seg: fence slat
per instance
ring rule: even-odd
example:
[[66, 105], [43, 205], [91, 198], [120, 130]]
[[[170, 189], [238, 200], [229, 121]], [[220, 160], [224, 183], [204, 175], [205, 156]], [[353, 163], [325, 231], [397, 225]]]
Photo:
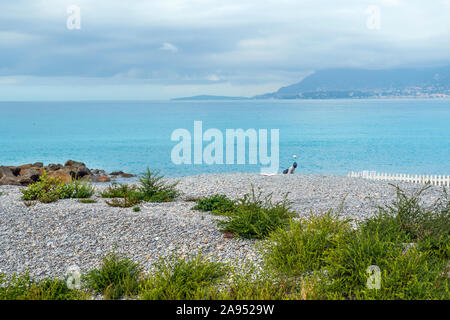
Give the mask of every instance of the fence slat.
[[396, 181], [401, 181], [413, 183], [422, 183], [420, 184], [430, 183], [431, 185], [444, 186], [450, 186], [450, 175], [426, 175], [410, 174], [386, 173], [379, 173], [372, 171], [365, 170], [361, 172], [348, 172], [348, 177], [361, 178], [373, 180]]

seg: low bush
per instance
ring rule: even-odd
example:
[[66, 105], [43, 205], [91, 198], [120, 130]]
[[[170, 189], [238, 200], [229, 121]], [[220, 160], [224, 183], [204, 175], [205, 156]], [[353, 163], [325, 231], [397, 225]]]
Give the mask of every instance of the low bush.
[[142, 175], [139, 179], [140, 186], [138, 188], [141, 194], [144, 201], [157, 202], [167, 202], [172, 201], [179, 195], [179, 191], [176, 188], [178, 182], [168, 183], [164, 180], [164, 176], [158, 171], [152, 172], [148, 167], [146, 173]]
[[43, 202], [50, 202], [57, 201], [61, 196], [65, 196], [64, 192], [64, 184], [60, 182], [60, 179], [52, 178], [48, 177], [47, 173], [45, 170], [37, 182], [30, 185], [25, 189], [21, 190], [22, 194], [23, 194], [22, 199], [26, 201], [30, 201], [37, 200]]
[[[290, 219], [293, 215], [286, 199], [274, 204], [270, 196], [255, 195], [254, 191], [236, 202], [234, 207], [221, 218], [224, 228], [243, 237], [268, 238], [262, 245], [263, 264], [244, 267], [213, 262], [200, 255], [184, 259], [174, 255], [159, 260], [150, 274], [144, 276], [140, 266], [127, 258], [111, 253], [104, 258], [102, 266], [85, 274], [82, 278], [84, 285], [107, 299], [116, 299], [124, 297], [146, 299], [340, 299], [375, 299], [380, 300], [403, 299], [450, 299], [449, 256], [450, 249], [449, 228], [449, 199], [445, 191], [432, 205], [425, 206], [421, 197], [426, 188], [409, 196], [397, 188], [397, 199], [387, 206], [381, 208], [371, 217], [356, 223], [341, 218], [331, 211], [323, 215], [308, 218]], [[81, 290], [69, 290], [64, 282], [54, 279], [33, 282], [27, 275], [7, 277], [0, 274], [0, 299], [82, 299], [88, 296]], [[213, 207], [211, 200], [207, 207]]]
[[104, 198], [123, 198], [128, 195], [137, 194], [137, 188], [135, 185], [121, 184], [119, 184], [114, 182], [109, 186], [102, 192], [101, 193], [101, 197]]
[[[392, 204], [382, 208], [371, 218], [361, 222], [353, 233], [348, 233], [336, 241], [336, 248], [329, 251], [325, 259], [327, 266], [327, 277], [331, 285], [325, 286], [327, 293], [326, 298], [353, 299], [449, 299], [449, 279], [446, 272], [448, 262], [450, 222], [448, 212], [449, 205], [445, 189], [442, 197], [431, 206], [426, 207], [422, 204], [421, 196], [428, 186], [409, 196], [397, 187], [397, 198]], [[380, 276], [380, 289], [368, 289], [367, 283], [370, 273], [368, 269], [372, 265], [378, 268]]]
[[335, 249], [337, 240], [342, 237], [351, 230], [350, 221], [341, 219], [331, 211], [321, 216], [314, 216], [310, 218], [303, 218], [299, 220], [291, 220], [288, 229], [279, 229], [271, 233], [264, 247], [263, 254], [266, 265], [272, 268], [277, 272], [291, 276], [299, 276], [314, 270], [319, 270], [325, 266], [324, 258], [327, 251]]
[[94, 187], [89, 183], [86, 181], [79, 180], [75, 180], [65, 185], [68, 187], [68, 194], [67, 198], [85, 199], [89, 198], [93, 195], [94, 195], [95, 191]]
[[[326, 297], [330, 299], [449, 299], [449, 284], [447, 276], [443, 274], [447, 261], [436, 263], [429, 259], [430, 255], [420, 251], [414, 246], [408, 249], [402, 242], [401, 238], [390, 237], [388, 241], [384, 240], [379, 232], [373, 232], [367, 233], [363, 228], [353, 233], [348, 234], [339, 240], [335, 249], [329, 251], [325, 258], [327, 274], [326, 278], [329, 283], [326, 287]], [[377, 276], [375, 270], [379, 275], [379, 287], [368, 287], [367, 283], [375, 281]], [[370, 266], [377, 266], [372, 271]]]
[[177, 182], [170, 184], [164, 181], [164, 176], [160, 175], [158, 171], [153, 173], [148, 167], [147, 172], [139, 178], [139, 185], [135, 186], [136, 185], [118, 184], [114, 183], [101, 193], [102, 198], [116, 198], [110, 201], [106, 201], [107, 204], [114, 207], [131, 207], [143, 201], [148, 202], [169, 202], [174, 200], [179, 194], [179, 192], [176, 188]]
[[208, 211], [218, 215], [222, 215], [232, 211], [235, 209], [235, 202], [231, 200], [225, 195], [216, 194], [216, 195], [195, 200], [197, 204], [192, 208], [193, 210]]
[[103, 294], [106, 299], [118, 299], [124, 296], [134, 296], [137, 294], [142, 275], [142, 269], [140, 265], [134, 262], [127, 257], [121, 256], [114, 252], [111, 252], [104, 257], [100, 268], [91, 270], [85, 275], [82, 278], [86, 286], [98, 294]]
[[63, 183], [57, 178], [50, 178], [45, 170], [41, 176], [40, 176], [38, 181], [30, 185], [25, 189], [21, 190], [22, 194], [23, 194], [22, 199], [26, 201], [39, 201], [43, 203], [49, 203], [54, 202], [60, 199], [77, 198], [88, 198], [92, 196], [95, 191], [93, 186], [89, 183], [85, 181], [75, 180], [68, 183]]
[[89, 298], [89, 295], [80, 290], [74, 289], [69, 289], [65, 281], [58, 279], [47, 279], [36, 281], [31, 279], [28, 273], [20, 276], [15, 274], [8, 277], [4, 274], [0, 274], [0, 300], [84, 300]]
[[253, 266], [242, 266], [239, 271], [234, 272], [232, 276], [218, 293], [212, 298], [222, 300], [276, 300], [297, 299], [301, 299], [301, 282], [291, 278], [280, 277], [274, 273], [267, 270], [259, 270]]
[[211, 262], [200, 255], [194, 257], [183, 259], [175, 255], [172, 255], [166, 259], [161, 258], [159, 262], [155, 265], [155, 269], [145, 280], [141, 285], [139, 295], [141, 299], [148, 300], [169, 300], [206, 299], [210, 298], [217, 289], [216, 284], [226, 275], [227, 271], [225, 265], [221, 263]]
[[349, 221], [341, 220], [330, 213], [324, 216], [292, 221], [286, 230], [279, 229], [271, 233], [264, 247], [263, 255], [266, 266], [281, 277], [286, 277], [292, 283], [309, 280], [312, 288], [309, 292], [309, 296], [315, 299], [449, 299], [448, 255], [449, 251], [449, 219], [448, 212], [449, 204], [446, 192], [431, 206], [424, 206], [421, 196], [428, 186], [409, 196], [397, 187], [397, 199], [390, 205], [380, 208], [372, 217], [358, 223], [352, 229]]
[[290, 210], [290, 204], [287, 200], [287, 193], [283, 200], [275, 203], [272, 202], [272, 194], [263, 197], [261, 191], [257, 196], [253, 187], [252, 188], [251, 194], [247, 194], [242, 198], [237, 200], [234, 210], [226, 214], [224, 220], [218, 221], [218, 226], [222, 228], [222, 231], [231, 232], [244, 238], [253, 238], [262, 239], [267, 237], [269, 233], [279, 228], [283, 228], [287, 226], [290, 218], [297, 215]]

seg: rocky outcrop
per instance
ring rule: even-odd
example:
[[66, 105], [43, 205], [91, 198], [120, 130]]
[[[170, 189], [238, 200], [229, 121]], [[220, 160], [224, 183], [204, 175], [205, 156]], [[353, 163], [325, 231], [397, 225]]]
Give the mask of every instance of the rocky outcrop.
[[[54, 178], [58, 178], [62, 182], [69, 182], [75, 179], [84, 179], [93, 182], [107, 182], [111, 181], [111, 177], [103, 170], [95, 169], [89, 169], [84, 163], [71, 160], [68, 160], [64, 165], [60, 164], [50, 164], [46, 166], [41, 162], [37, 162], [33, 164], [27, 164], [19, 166], [0, 166], [0, 185], [19, 185], [26, 186], [35, 182], [38, 181], [39, 177], [46, 171], [49, 177]], [[120, 171], [119, 175], [123, 177], [131, 177], [134, 175], [127, 174]], [[114, 179], [117, 175], [111, 175]]]
[[122, 171], [115, 171], [110, 173], [111, 176], [116, 176], [114, 177], [120, 176], [124, 178], [129, 178], [134, 177], [134, 175], [127, 173], [126, 173]]

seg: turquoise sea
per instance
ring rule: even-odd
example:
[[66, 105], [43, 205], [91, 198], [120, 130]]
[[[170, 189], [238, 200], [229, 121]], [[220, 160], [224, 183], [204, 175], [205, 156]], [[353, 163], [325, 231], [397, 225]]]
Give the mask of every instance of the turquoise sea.
[[349, 171], [373, 170], [383, 172], [419, 174], [450, 174], [450, 100], [294, 100], [282, 101], [272, 100], [256, 101], [200, 101], [98, 102], [0, 102], [0, 165], [15, 165], [40, 161], [46, 163], [63, 163], [68, 159], [83, 161], [88, 167], [108, 170], [121, 170], [133, 173], [141, 173], [147, 167], [160, 169], [167, 176], [182, 176], [202, 173], [223, 172], [260, 172], [260, 165], [175, 165], [171, 160], [171, 150], [177, 143], [170, 140], [172, 131], [181, 127], [193, 133], [193, 120], [202, 120], [204, 129], [213, 128], [221, 129], [225, 136], [225, 129], [280, 129], [280, 170], [292, 165], [292, 154], [297, 154], [298, 172], [320, 174], [345, 174]]

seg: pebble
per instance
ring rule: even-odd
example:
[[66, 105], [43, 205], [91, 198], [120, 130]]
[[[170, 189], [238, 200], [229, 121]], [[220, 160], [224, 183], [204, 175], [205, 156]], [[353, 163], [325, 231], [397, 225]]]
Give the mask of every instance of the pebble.
[[[273, 176], [263, 176], [255, 174], [207, 174], [168, 180], [179, 180], [178, 188], [183, 194], [177, 201], [169, 203], [143, 203], [140, 212], [135, 212], [130, 208], [111, 208], [98, 195], [105, 186], [97, 185], [97, 203], [83, 204], [74, 199], [68, 199], [49, 204], [37, 203], [32, 206], [24, 206], [19, 186], [0, 186], [0, 233], [0, 270], [7, 274], [29, 270], [31, 276], [38, 278], [51, 277], [63, 277], [70, 266], [77, 265], [83, 272], [100, 266], [102, 257], [113, 250], [125, 255], [138, 262], [147, 270], [162, 256], [166, 257], [174, 252], [183, 256], [195, 254], [199, 252], [215, 261], [243, 264], [250, 263], [257, 265], [261, 263], [261, 255], [254, 240], [224, 237], [217, 227], [216, 222], [220, 217], [191, 210], [195, 202], [182, 200], [217, 194], [224, 194], [233, 199], [250, 192], [252, 185], [266, 194], [273, 193], [273, 201], [280, 201], [287, 192], [293, 209], [303, 216], [320, 214], [341, 207], [340, 216], [363, 220], [373, 214], [377, 206], [388, 204], [395, 199], [395, 189], [386, 182], [341, 176], [307, 175], [300, 174]], [[399, 183], [400, 187], [408, 193], [414, 192], [423, 186], [417, 184]], [[424, 198], [428, 200], [439, 197], [440, 187], [431, 187]]]

